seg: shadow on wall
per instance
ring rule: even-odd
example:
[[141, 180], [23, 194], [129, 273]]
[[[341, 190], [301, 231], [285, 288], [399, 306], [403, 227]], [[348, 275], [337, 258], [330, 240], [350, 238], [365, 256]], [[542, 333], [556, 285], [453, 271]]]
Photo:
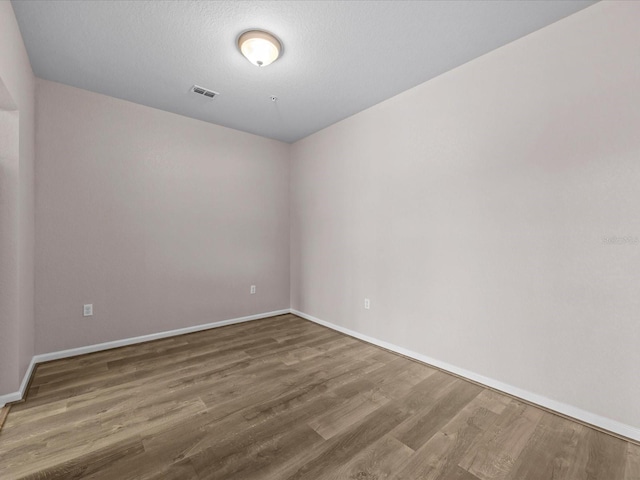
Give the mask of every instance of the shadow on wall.
[[12, 392], [17, 390], [20, 382], [18, 340], [18, 192], [19, 116], [14, 101], [0, 78], [0, 392]]

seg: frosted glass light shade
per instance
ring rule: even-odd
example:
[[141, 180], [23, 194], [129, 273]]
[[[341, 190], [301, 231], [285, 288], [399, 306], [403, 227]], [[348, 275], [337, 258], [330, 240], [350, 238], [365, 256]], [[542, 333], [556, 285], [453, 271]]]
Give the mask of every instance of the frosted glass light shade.
[[254, 30], [243, 33], [238, 40], [238, 45], [241, 52], [252, 64], [261, 67], [267, 66], [277, 60], [280, 54], [282, 47], [279, 41], [272, 34], [262, 31]]

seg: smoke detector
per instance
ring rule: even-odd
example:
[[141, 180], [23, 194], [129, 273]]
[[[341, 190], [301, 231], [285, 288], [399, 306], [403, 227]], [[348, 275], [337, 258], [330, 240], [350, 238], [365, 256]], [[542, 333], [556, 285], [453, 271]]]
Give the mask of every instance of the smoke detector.
[[209, 89], [196, 85], [195, 85], [191, 88], [191, 92], [205, 97], [211, 99], [215, 98], [214, 97], [219, 95], [219, 93]]

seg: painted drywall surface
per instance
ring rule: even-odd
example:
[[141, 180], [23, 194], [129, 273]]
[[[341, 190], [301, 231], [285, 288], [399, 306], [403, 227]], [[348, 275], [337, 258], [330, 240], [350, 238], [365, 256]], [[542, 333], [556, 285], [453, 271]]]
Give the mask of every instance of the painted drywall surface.
[[[3, 144], [0, 148], [0, 155], [4, 156], [0, 163], [3, 191], [0, 195], [0, 228], [2, 232], [2, 254], [0, 260], [0, 288], [4, 289], [0, 295], [0, 394], [16, 392], [34, 353], [34, 194], [34, 79], [30, 64], [10, 2], [0, 2], [0, 98], [2, 111]], [[18, 140], [15, 146], [13, 141], [17, 134]]]
[[18, 146], [19, 130], [18, 126], [19, 118], [17, 111], [0, 110], [0, 333], [0, 394], [12, 392], [17, 390], [19, 371], [19, 360], [18, 295], [18, 264], [17, 260], [18, 238], [17, 232], [18, 188]]
[[[289, 307], [289, 145], [52, 82], [37, 79], [36, 188], [37, 245], [36, 250], [36, 349], [39, 354], [283, 309]], [[82, 317], [82, 306], [89, 303], [94, 304], [94, 317]], [[257, 294], [250, 295], [250, 285], [257, 285]]]
[[[639, 330], [640, 226], [640, 53], [640, 2], [602, 2], [292, 145], [291, 196], [291, 304], [296, 310], [514, 386], [633, 426], [640, 427]], [[363, 298], [371, 298], [371, 310], [363, 309]]]

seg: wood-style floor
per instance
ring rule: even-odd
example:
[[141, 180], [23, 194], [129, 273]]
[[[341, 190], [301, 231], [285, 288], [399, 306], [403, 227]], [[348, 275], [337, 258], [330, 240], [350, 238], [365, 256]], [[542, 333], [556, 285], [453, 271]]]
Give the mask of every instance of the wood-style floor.
[[271, 318], [38, 365], [26, 402], [13, 406], [0, 435], [0, 478], [5, 479], [202, 479], [338, 479], [371, 480], [393, 479], [640, 480], [640, 447], [570, 421], [482, 387], [290, 315]]

